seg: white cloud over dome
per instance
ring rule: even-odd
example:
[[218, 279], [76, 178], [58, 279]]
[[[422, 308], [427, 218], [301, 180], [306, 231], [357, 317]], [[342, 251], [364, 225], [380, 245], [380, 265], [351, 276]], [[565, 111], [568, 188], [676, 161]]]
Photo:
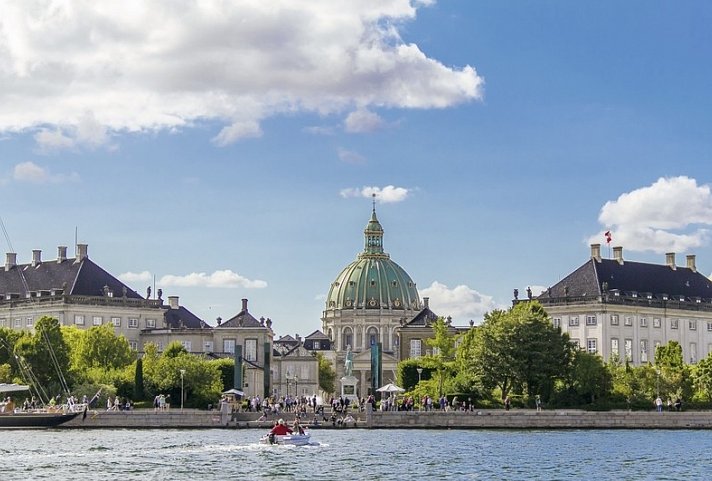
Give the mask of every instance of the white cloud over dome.
[[375, 195], [376, 200], [381, 203], [391, 203], [400, 202], [406, 199], [413, 189], [410, 189], [389, 185], [384, 187], [376, 187], [348, 188], [340, 190], [340, 195], [345, 198], [361, 197], [366, 198], [371, 198]]
[[433, 2], [401, 0], [337, 0], [318, 2], [304, 0], [232, 1], [129, 0], [122, 2], [99, 2], [87, 0], [4, 2], [0, 25], [0, 132], [34, 131], [37, 140], [43, 147], [68, 148], [109, 143], [113, 133], [182, 128], [210, 120], [222, 124], [212, 142], [223, 146], [242, 138], [262, 136], [260, 121], [275, 115], [311, 112], [327, 115], [353, 111], [346, 123], [348, 129], [370, 129], [378, 124], [378, 116], [368, 108], [443, 108], [482, 97], [482, 79], [470, 65], [454, 68], [426, 56], [417, 45], [404, 42], [399, 32], [405, 22], [414, 21], [418, 8]]
[[484, 295], [473, 289], [465, 285], [459, 285], [451, 289], [447, 285], [434, 281], [430, 286], [419, 290], [420, 298], [429, 297], [429, 308], [437, 314], [444, 317], [451, 316], [455, 325], [464, 325], [471, 320], [478, 324], [482, 319], [485, 313], [501, 307], [497, 305], [491, 296]]
[[683, 252], [706, 245], [709, 241], [709, 228], [712, 224], [712, 195], [709, 185], [698, 185], [696, 180], [685, 176], [658, 179], [651, 185], [622, 194], [615, 201], [609, 201], [602, 207], [598, 221], [605, 227], [601, 232], [589, 238], [589, 243], [605, 243], [604, 233], [610, 229], [612, 237], [612, 244], [623, 246], [628, 250], [637, 251], [652, 251], [657, 253], [674, 252]]

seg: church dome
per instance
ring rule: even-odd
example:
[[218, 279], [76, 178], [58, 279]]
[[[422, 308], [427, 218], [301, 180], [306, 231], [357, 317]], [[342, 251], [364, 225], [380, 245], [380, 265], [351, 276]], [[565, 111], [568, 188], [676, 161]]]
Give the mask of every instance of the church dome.
[[373, 212], [364, 232], [365, 240], [364, 251], [360, 253], [356, 259], [343, 269], [332, 284], [327, 297], [326, 304], [326, 310], [343, 309], [375, 309], [416, 310], [420, 309], [420, 300], [415, 284], [406, 271], [393, 261], [383, 249], [383, 230], [377, 218], [374, 205]]

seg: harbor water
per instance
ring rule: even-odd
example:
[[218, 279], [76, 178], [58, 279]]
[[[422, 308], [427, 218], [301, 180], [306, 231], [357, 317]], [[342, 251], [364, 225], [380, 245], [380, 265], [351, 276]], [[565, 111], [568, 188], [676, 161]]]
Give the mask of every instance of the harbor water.
[[712, 432], [704, 430], [375, 430], [352, 429], [312, 431], [312, 444], [304, 447], [260, 445], [258, 441], [263, 432], [258, 430], [199, 430], [57, 429], [53, 430], [12, 430], [0, 432], [0, 469], [3, 481], [26, 480], [188, 480], [341, 480], [366, 479], [409, 480], [421, 479], [478, 480], [667, 480], [708, 479], [712, 466]]

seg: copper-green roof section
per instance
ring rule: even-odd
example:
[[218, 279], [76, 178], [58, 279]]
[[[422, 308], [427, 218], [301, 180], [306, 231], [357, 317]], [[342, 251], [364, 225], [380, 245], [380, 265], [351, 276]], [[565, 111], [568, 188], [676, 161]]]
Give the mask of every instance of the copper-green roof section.
[[332, 284], [327, 297], [326, 310], [337, 309], [420, 309], [420, 301], [416, 286], [406, 271], [393, 261], [383, 249], [383, 230], [377, 218], [374, 208], [369, 222], [364, 231], [365, 243], [363, 252], [359, 254], [357, 259], [344, 268]]

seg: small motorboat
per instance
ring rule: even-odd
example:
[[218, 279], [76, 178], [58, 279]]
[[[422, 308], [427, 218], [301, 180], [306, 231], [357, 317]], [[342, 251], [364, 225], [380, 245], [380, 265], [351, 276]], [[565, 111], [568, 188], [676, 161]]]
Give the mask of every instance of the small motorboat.
[[295, 433], [283, 435], [267, 434], [260, 439], [260, 444], [279, 445], [287, 445], [302, 446], [310, 444], [310, 433], [306, 430], [303, 434], [295, 434]]

